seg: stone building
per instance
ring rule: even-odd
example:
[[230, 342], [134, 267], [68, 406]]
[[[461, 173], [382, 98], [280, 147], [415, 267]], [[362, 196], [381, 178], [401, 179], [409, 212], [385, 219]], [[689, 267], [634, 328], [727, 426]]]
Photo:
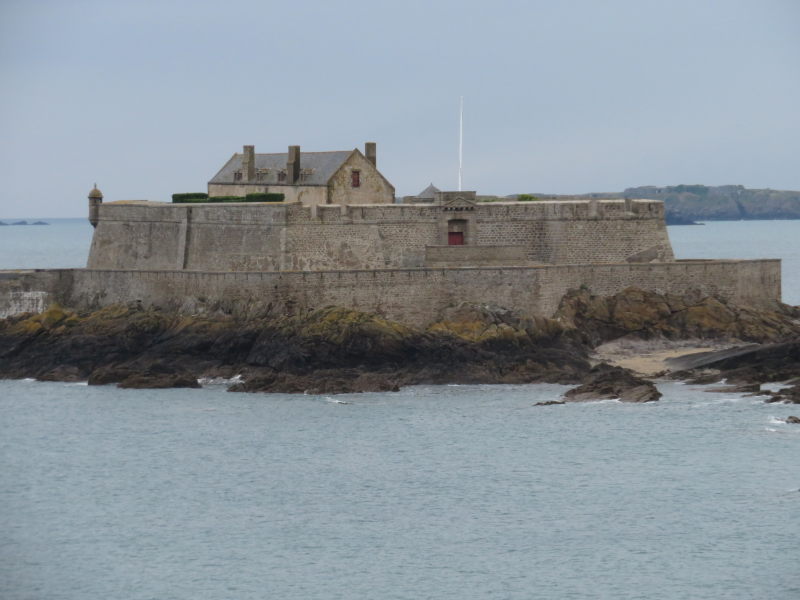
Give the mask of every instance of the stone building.
[[243, 146], [243, 152], [234, 154], [208, 183], [208, 196], [243, 196], [249, 193], [265, 192], [283, 194], [286, 202], [299, 202], [304, 205], [339, 204], [381, 204], [394, 202], [394, 188], [376, 168], [376, 143], [366, 142], [364, 154], [357, 149], [341, 151], [311, 152], [301, 152], [300, 146], [289, 146], [287, 153], [255, 153], [254, 145]]

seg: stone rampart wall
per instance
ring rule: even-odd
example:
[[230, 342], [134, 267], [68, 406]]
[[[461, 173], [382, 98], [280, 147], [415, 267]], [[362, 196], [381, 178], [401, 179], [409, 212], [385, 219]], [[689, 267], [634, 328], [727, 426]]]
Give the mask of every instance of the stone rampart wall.
[[673, 256], [663, 219], [663, 205], [656, 201], [626, 201], [622, 200], [512, 203], [477, 203], [455, 211], [440, 205], [340, 205], [304, 206], [297, 204], [170, 205], [157, 203], [101, 205], [88, 266], [99, 269], [152, 269], [212, 271], [297, 271], [392, 268], [425, 267], [425, 246], [447, 245], [448, 225], [453, 219], [464, 223], [466, 245], [472, 247], [507, 245], [522, 246], [528, 262], [551, 264], [571, 264], [670, 261]]
[[635, 286], [664, 293], [682, 294], [696, 292], [755, 306], [768, 306], [780, 297], [780, 260], [754, 260], [750, 261], [683, 261], [668, 263], [509, 267], [402, 269], [302, 272], [212, 273], [205, 272], [173, 271], [54, 270], [0, 277], [0, 316], [6, 316], [14, 307], [12, 293], [44, 292], [48, 300], [83, 309], [96, 308], [118, 302], [140, 301], [145, 305], [190, 312], [213, 311], [243, 315], [290, 314], [304, 309], [336, 305], [377, 313], [413, 325], [423, 325], [436, 319], [442, 309], [462, 302], [495, 304], [530, 314], [553, 315], [564, 292], [584, 285], [596, 294], [607, 295]]

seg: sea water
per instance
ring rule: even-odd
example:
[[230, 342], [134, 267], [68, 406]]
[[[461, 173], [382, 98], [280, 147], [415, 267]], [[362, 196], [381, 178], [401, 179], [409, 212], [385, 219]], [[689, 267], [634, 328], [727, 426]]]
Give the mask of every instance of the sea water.
[[210, 599], [495, 598], [791, 599], [800, 596], [800, 574], [797, 570], [800, 498], [800, 428], [781, 421], [793, 408], [675, 383], [662, 382], [663, 400], [649, 405], [626, 405], [614, 401], [541, 407], [533, 403], [558, 398], [565, 386], [541, 385], [411, 387], [392, 394], [301, 396], [226, 393], [220, 385], [200, 390], [133, 391], [59, 383], [2, 382], [0, 406], [0, 598]]
[[[631, 406], [613, 401], [538, 407], [534, 403], [558, 398], [566, 387], [551, 385], [418, 386], [391, 393], [332, 396], [227, 393], [221, 384], [197, 390], [135, 390], [27, 381], [0, 381], [0, 599], [177, 599], [498, 598], [787, 599], [799, 598], [800, 427], [783, 422], [799, 408], [672, 382], [660, 382], [661, 402]], [[784, 299], [798, 304], [798, 221], [713, 224], [669, 229], [678, 257], [725, 257], [729, 247], [740, 257], [768, 255], [784, 258]], [[1, 266], [69, 267], [82, 265], [91, 231], [76, 223], [35, 228], [6, 245], [8, 226], [0, 229]], [[36, 253], [37, 236], [47, 262], [18, 264]]]

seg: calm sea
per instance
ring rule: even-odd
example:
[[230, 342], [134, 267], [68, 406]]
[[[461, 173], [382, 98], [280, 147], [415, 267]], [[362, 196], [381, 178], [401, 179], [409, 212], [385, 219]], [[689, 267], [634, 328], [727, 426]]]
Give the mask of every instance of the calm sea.
[[[800, 409], [669, 382], [659, 384], [665, 398], [649, 406], [612, 402], [533, 408], [533, 402], [557, 398], [566, 387], [552, 385], [411, 387], [394, 394], [335, 396], [231, 395], [215, 384], [200, 390], [137, 391], [59, 383], [0, 381], [0, 597], [6, 599], [215, 599], [490, 598], [795, 599], [799, 597], [800, 428], [781, 421]], [[800, 305], [800, 222], [713, 223], [700, 227], [669, 228], [678, 257], [784, 257], [784, 299]], [[92, 229], [81, 221], [55, 221], [50, 227], [0, 227], [0, 268], [82, 266]]]

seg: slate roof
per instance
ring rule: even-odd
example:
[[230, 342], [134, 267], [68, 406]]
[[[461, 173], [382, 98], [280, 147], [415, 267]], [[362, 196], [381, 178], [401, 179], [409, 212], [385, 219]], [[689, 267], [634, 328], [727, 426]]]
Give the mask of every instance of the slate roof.
[[[290, 185], [285, 181], [278, 182], [278, 172], [287, 168], [288, 153], [255, 154], [256, 179], [251, 181], [235, 181], [234, 173], [242, 168], [243, 153], [236, 153], [208, 183], [214, 184], [221, 183], [251, 183], [273, 185]], [[300, 152], [301, 175], [296, 185], [326, 185], [333, 175], [351, 155], [355, 151], [345, 151], [309, 152]]]
[[431, 183], [430, 185], [417, 195], [418, 198], [429, 199], [436, 199], [436, 194], [441, 191], [435, 186]]

